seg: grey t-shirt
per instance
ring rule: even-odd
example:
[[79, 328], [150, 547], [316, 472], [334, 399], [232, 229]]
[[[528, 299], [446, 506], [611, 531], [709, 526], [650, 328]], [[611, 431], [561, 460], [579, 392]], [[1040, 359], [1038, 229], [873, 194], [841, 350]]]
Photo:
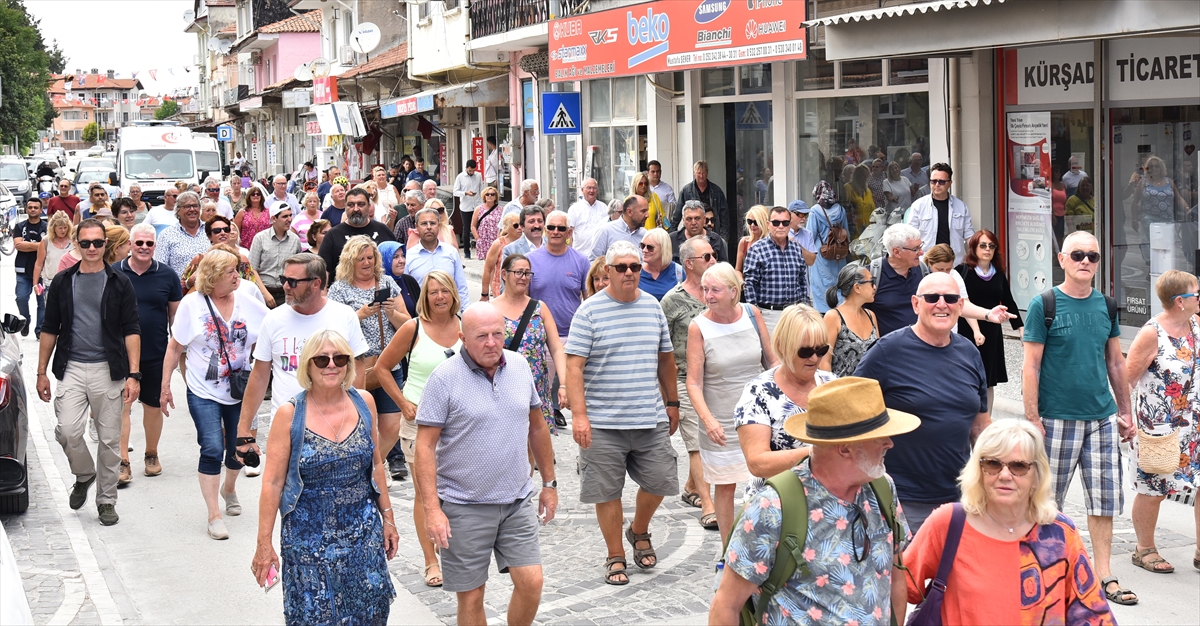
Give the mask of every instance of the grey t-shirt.
[[73, 283], [74, 314], [72, 329], [73, 335], [72, 339], [70, 361], [89, 363], [103, 362], [107, 360], [102, 338], [101, 302], [108, 275], [103, 271], [92, 273], [76, 273]]

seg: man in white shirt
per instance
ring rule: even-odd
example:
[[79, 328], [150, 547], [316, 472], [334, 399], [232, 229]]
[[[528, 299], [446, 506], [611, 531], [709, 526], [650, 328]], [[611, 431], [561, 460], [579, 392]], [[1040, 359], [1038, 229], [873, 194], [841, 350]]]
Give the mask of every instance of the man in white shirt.
[[503, 196], [503, 181], [501, 176], [502, 170], [502, 161], [495, 136], [488, 136], [486, 140], [488, 153], [485, 165], [484, 178], [486, 185], [497, 189], [499, 195]]
[[219, 179], [213, 176], [208, 176], [204, 182], [205, 198], [214, 201], [217, 206], [217, 214], [231, 219], [235, 216], [231, 205], [227, 199], [221, 195], [221, 184]]
[[658, 195], [666, 210], [666, 205], [676, 203], [676, 198], [673, 188], [667, 183], [661, 180], [662, 170], [661, 162], [652, 159], [648, 164], [648, 176], [651, 189], [654, 193]]
[[1089, 176], [1086, 172], [1082, 170], [1079, 160], [1076, 156], [1071, 156], [1068, 160], [1068, 171], [1063, 174], [1062, 181], [1068, 198], [1075, 194], [1080, 181]]
[[465, 259], [470, 259], [471, 241], [471, 223], [474, 211], [482, 202], [481, 195], [483, 184], [482, 176], [476, 170], [477, 163], [472, 159], [465, 162], [465, 170], [456, 176], [453, 189], [453, 193], [459, 202], [458, 206], [461, 216], [463, 226], [460, 237]]
[[609, 220], [608, 213], [608, 206], [598, 200], [598, 184], [594, 178], [588, 178], [583, 183], [581, 190], [583, 197], [568, 209], [569, 226], [573, 229], [572, 233], [572, 247], [586, 256], [590, 257], [599, 231]]
[[929, 193], [929, 174], [923, 167], [923, 155], [918, 152], [914, 152], [910, 157], [910, 167], [903, 169], [901, 175], [909, 181], [912, 198], [915, 200]]
[[294, 215], [299, 214], [302, 208], [293, 196], [287, 193], [288, 179], [283, 175], [276, 175], [273, 180], [274, 192], [266, 198], [266, 208], [270, 209], [275, 204], [279, 202], [286, 202], [291, 208]]
[[540, 190], [538, 182], [532, 179], [526, 179], [521, 182], [519, 190], [519, 195], [505, 205], [501, 219], [508, 214], [515, 214], [519, 215], [524, 207], [533, 205], [538, 201], [540, 194]]

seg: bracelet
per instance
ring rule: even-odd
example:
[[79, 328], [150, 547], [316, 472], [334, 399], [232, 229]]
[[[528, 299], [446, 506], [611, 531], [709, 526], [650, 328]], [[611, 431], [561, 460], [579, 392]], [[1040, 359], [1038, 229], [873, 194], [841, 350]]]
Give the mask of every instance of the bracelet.
[[396, 528], [395, 524], [387, 520], [383, 520], [383, 523], [391, 526], [394, 528]]
[[491, 294], [484, 292], [480, 294], [480, 297], [490, 297], [490, 295]]
[[680, 406], [680, 402], [678, 401], [666, 401], [664, 405], [668, 408], [679, 408]]
[[380, 512], [381, 514], [384, 513], [392, 511], [392, 509], [393, 508], [389, 507], [385, 509], [381, 509]]

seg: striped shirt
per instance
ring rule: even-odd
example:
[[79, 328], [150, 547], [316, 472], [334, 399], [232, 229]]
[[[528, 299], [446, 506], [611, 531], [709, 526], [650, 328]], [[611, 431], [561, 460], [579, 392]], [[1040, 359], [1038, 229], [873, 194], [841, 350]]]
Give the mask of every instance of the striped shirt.
[[573, 318], [565, 350], [567, 354], [587, 358], [583, 374], [585, 400], [588, 420], [594, 428], [619, 430], [652, 428], [668, 420], [658, 385], [658, 355], [673, 351], [666, 318], [657, 300], [651, 295], [640, 291], [637, 301], [626, 303], [615, 300], [605, 290], [584, 301]]

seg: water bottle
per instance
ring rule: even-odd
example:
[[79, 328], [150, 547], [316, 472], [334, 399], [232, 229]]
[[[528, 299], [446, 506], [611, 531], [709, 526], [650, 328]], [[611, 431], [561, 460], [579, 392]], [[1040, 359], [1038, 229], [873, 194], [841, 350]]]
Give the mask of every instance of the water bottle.
[[713, 587], [714, 592], [718, 590], [723, 574], [725, 564], [723, 560], [718, 562], [715, 567], [715, 573]]

